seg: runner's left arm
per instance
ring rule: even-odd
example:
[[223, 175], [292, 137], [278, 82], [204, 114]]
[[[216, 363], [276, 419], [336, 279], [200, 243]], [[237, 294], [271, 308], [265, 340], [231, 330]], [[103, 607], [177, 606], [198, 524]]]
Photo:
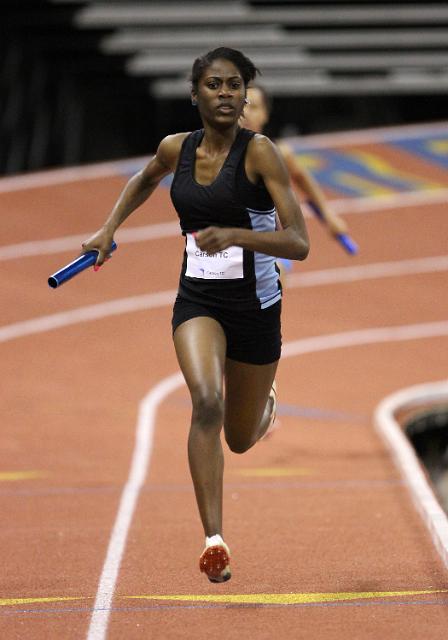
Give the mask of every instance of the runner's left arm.
[[278, 149], [267, 137], [257, 134], [248, 145], [246, 165], [246, 170], [249, 178], [262, 178], [267, 189], [271, 196], [281, 223], [281, 228], [274, 231], [260, 232], [246, 229], [209, 227], [196, 234], [196, 242], [201, 249], [213, 253], [233, 245], [281, 258], [286, 258], [296, 260], [304, 260], [309, 252], [309, 240], [304, 218], [296, 198], [292, 190], [287, 169]]

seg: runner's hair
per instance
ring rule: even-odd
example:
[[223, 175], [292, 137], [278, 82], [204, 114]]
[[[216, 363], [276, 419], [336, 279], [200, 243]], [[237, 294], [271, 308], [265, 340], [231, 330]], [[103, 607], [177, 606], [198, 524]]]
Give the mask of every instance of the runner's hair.
[[206, 69], [217, 59], [224, 59], [233, 63], [238, 69], [246, 86], [250, 81], [255, 79], [256, 75], [261, 73], [259, 69], [255, 66], [253, 62], [240, 51], [226, 47], [219, 47], [195, 59], [192, 68], [190, 79], [193, 89], [197, 91], [199, 81]]

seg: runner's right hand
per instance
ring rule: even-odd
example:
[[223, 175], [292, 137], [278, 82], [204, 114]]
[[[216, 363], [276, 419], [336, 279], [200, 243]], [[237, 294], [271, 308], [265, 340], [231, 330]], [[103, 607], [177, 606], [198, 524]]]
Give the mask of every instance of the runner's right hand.
[[100, 267], [110, 256], [113, 239], [113, 234], [105, 228], [102, 228], [85, 241], [82, 244], [82, 251], [81, 255], [86, 253], [89, 251], [94, 250], [98, 251], [98, 256], [95, 265], [96, 267]]

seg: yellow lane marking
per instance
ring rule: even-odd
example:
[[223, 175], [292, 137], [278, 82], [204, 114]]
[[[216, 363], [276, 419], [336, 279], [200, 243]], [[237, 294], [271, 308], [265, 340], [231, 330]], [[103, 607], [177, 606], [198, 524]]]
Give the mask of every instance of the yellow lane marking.
[[34, 470], [29, 470], [27, 471], [6, 471], [0, 472], [0, 482], [5, 481], [13, 481], [33, 479], [46, 477], [49, 475], [47, 472]]
[[434, 152], [441, 155], [445, 155], [448, 154], [448, 140], [436, 140], [429, 142], [429, 148]]
[[312, 470], [300, 467], [266, 467], [264, 468], [245, 468], [232, 470], [233, 474], [249, 477], [277, 477], [300, 476], [312, 475], [313, 471]]
[[[177, 595], [154, 595], [150, 594], [125, 596], [119, 596], [123, 599], [154, 600], [240, 604], [253, 604], [270, 605], [275, 604], [286, 605], [330, 602], [363, 599], [372, 599], [421, 595], [430, 595], [448, 593], [448, 590], [410, 590], [412, 591], [370, 592], [302, 593], [270, 594], [262, 593], [258, 594], [194, 595], [187, 594]], [[71, 597], [40, 597], [0, 599], [0, 606], [9, 606], [35, 604], [87, 600], [94, 598], [87, 596]]]
[[68, 601], [81, 600], [88, 599], [85, 597], [41, 597], [39, 598], [20, 598], [0, 599], [0, 606], [8, 606], [28, 604], [39, 603], [59, 602], [64, 601]]
[[164, 600], [175, 601], [184, 601], [241, 604], [278, 604], [285, 605], [341, 601], [345, 600], [372, 599], [391, 597], [430, 594], [446, 593], [448, 590], [411, 590], [413, 591], [371, 592], [313, 593], [260, 594], [198, 595], [155, 595], [123, 596], [123, 598], [130, 599]]

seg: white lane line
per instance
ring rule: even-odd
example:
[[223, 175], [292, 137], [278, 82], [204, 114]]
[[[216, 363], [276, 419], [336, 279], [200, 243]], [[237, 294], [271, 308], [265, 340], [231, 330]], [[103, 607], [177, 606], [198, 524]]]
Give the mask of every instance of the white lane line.
[[78, 167], [64, 168], [45, 171], [39, 171], [21, 175], [8, 177], [4, 177], [0, 179], [0, 193], [8, 193], [27, 189], [44, 188], [49, 186], [81, 181], [114, 177], [126, 177], [121, 175], [136, 172], [147, 163], [151, 155], [139, 157], [117, 161], [107, 162]]
[[[174, 374], [163, 380], [149, 392], [142, 402], [136, 429], [135, 446], [128, 481], [122, 495], [111, 537], [97, 592], [94, 608], [86, 640], [102, 640], [106, 638], [111, 605], [122, 560], [126, 547], [127, 538], [140, 491], [144, 481], [152, 449], [156, 411], [170, 393], [183, 384], [182, 374]], [[384, 328], [373, 328], [357, 331], [306, 338], [285, 344], [282, 353], [283, 358], [340, 348], [385, 342], [433, 337], [437, 335], [448, 335], [448, 320], [447, 322]]]
[[[55, 254], [67, 251], [81, 251], [81, 245], [93, 232], [89, 231], [82, 234], [44, 240], [37, 240], [9, 245], [0, 246], [0, 261], [35, 256]], [[144, 242], [150, 240], [156, 240], [165, 238], [169, 238], [181, 235], [179, 224], [178, 222], [169, 222], [167, 223], [157, 223], [149, 225], [145, 225], [119, 230], [116, 235], [116, 240], [118, 244], [123, 243]]]
[[288, 274], [287, 279], [287, 287], [311, 287], [338, 283], [351, 282], [369, 279], [375, 279], [436, 272], [448, 270], [448, 255], [445, 256], [436, 256], [424, 258], [376, 263], [330, 269]]
[[397, 411], [410, 408], [420, 403], [448, 402], [448, 380], [436, 383], [429, 383], [408, 388], [395, 393], [383, 399], [376, 409], [374, 415], [374, 422], [377, 430], [390, 449], [396, 464], [400, 470], [410, 491], [414, 504], [424, 521], [429, 531], [435, 546], [448, 569], [448, 519], [436, 498], [413, 448], [403, 432], [395, 417]]
[[370, 328], [306, 338], [287, 343], [282, 349], [282, 358], [334, 349], [373, 344], [438, 337], [448, 336], [448, 321], [421, 323], [410, 325], [394, 326], [375, 328]]
[[156, 293], [113, 300], [108, 302], [83, 307], [63, 312], [53, 314], [11, 324], [0, 327], [0, 343], [26, 336], [45, 332], [83, 322], [97, 320], [107, 317], [138, 311], [163, 307], [173, 304], [177, 292], [173, 289]]
[[[370, 197], [336, 199], [330, 201], [332, 210], [339, 215], [356, 214], [393, 209], [401, 209], [419, 205], [444, 203], [448, 202], [448, 189], [437, 189], [425, 191], [419, 191]], [[43, 255], [48, 255], [68, 251], [80, 251], [82, 242], [92, 235], [93, 230], [80, 234], [56, 238], [30, 241], [0, 246], [0, 261]], [[178, 221], [163, 223], [157, 223], [121, 229], [116, 234], [117, 243], [124, 243], [143, 242], [165, 238], [180, 237], [180, 229]], [[312, 217], [313, 215], [306, 203], [302, 203], [301, 207], [306, 217]]]
[[[153, 309], [171, 305], [176, 297], [176, 290], [167, 290], [154, 293], [128, 297], [57, 313], [14, 323], [0, 327], [0, 343], [16, 338], [53, 330], [81, 322], [85, 322], [99, 319], [109, 316], [118, 315], [143, 310]], [[437, 256], [435, 257], [364, 265], [306, 272], [299, 274], [289, 274], [288, 279], [288, 288], [302, 288], [388, 277], [392, 277], [423, 273], [428, 273], [444, 271], [448, 269], [448, 256]]]
[[153, 388], [144, 398], [140, 405], [135, 436], [135, 442], [128, 479], [122, 492], [118, 510], [112, 531], [97, 591], [96, 598], [88, 632], [87, 640], [97, 640], [106, 636], [112, 601], [123, 555], [125, 550], [128, 534], [132, 521], [140, 491], [145, 482], [153, 447], [155, 421], [158, 408], [167, 396], [183, 384], [183, 377], [181, 373], [176, 373], [164, 379]]

